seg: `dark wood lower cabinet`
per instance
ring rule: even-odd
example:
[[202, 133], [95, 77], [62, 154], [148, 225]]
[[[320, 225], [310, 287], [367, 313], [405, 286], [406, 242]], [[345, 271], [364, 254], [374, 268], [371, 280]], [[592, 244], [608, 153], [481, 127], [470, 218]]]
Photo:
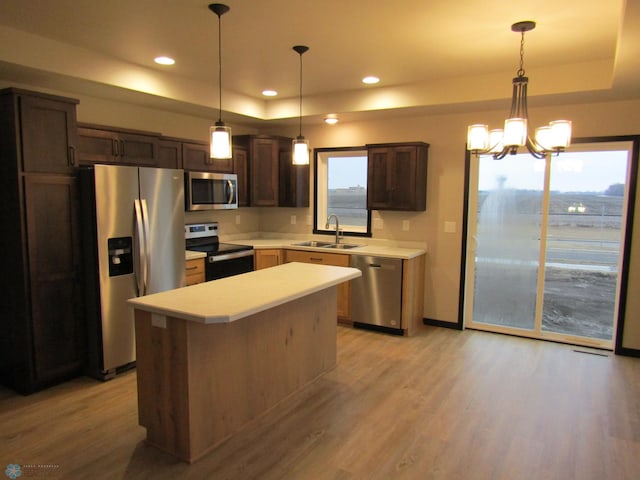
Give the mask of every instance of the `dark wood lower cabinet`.
[[77, 181], [75, 177], [51, 175], [29, 175], [24, 178], [30, 285], [32, 336], [34, 356], [34, 385], [42, 385], [55, 379], [79, 372], [83, 361], [83, 347], [84, 337], [81, 318], [82, 295], [80, 289], [80, 244], [78, 234], [77, 199]]
[[11, 288], [2, 290], [2, 334], [4, 341], [0, 377], [1, 382], [24, 395], [80, 374], [84, 360], [84, 332], [82, 318], [82, 298], [80, 272], [80, 247], [77, 217], [77, 180], [74, 176], [47, 174], [29, 174], [23, 176], [25, 221], [22, 235], [13, 236], [4, 254], [11, 257], [6, 263], [10, 269], [4, 275], [12, 275], [15, 283]]

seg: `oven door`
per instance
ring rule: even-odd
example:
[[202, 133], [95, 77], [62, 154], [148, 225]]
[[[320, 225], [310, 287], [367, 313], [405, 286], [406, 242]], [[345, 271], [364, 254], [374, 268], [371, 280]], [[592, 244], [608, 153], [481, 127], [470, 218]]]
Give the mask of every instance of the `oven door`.
[[244, 250], [241, 251], [218, 255], [208, 257], [205, 269], [205, 277], [206, 281], [214, 280], [243, 273], [254, 271], [254, 259], [253, 250]]
[[231, 209], [238, 208], [237, 179], [237, 174], [225, 174], [209, 172], [185, 172], [185, 206], [187, 211], [213, 210], [222, 209]]

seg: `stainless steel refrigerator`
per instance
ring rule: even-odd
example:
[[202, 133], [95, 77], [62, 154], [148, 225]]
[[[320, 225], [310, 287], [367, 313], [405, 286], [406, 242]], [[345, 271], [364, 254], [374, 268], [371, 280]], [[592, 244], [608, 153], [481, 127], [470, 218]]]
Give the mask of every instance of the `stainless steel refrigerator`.
[[184, 170], [101, 165], [80, 169], [80, 180], [82, 233], [85, 262], [85, 301], [88, 339], [87, 374], [102, 379], [110, 378], [120, 371], [135, 366], [135, 341], [133, 311], [126, 303], [127, 299], [185, 286], [184, 193]]

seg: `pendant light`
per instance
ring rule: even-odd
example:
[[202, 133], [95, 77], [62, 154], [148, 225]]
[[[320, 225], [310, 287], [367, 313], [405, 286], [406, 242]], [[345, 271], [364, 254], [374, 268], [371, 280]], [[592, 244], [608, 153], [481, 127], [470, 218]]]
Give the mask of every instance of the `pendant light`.
[[231, 128], [225, 125], [222, 119], [222, 71], [221, 38], [221, 16], [229, 11], [231, 8], [223, 4], [210, 4], [208, 8], [218, 16], [218, 49], [219, 83], [219, 117], [214, 126], [210, 127], [210, 160], [217, 159], [228, 159], [232, 158], [232, 143]]
[[558, 154], [570, 145], [571, 137], [571, 121], [565, 120], [552, 121], [548, 125], [537, 128], [533, 140], [528, 133], [528, 116], [527, 93], [528, 78], [525, 74], [523, 66], [524, 52], [524, 33], [535, 29], [536, 23], [532, 21], [520, 21], [511, 26], [512, 31], [521, 34], [520, 51], [520, 65], [516, 76], [513, 80], [512, 102], [509, 118], [504, 121], [504, 129], [489, 130], [487, 125], [479, 124], [469, 125], [467, 135], [467, 149], [476, 154], [492, 154], [495, 159], [502, 159], [508, 154], [516, 154], [519, 147], [525, 146], [531, 155], [539, 159], [545, 158], [547, 154], [554, 153]]
[[292, 141], [293, 152], [292, 161], [293, 165], [309, 165], [309, 143], [302, 134], [302, 55], [310, 48], [306, 46], [299, 45], [292, 48], [299, 54], [300, 60], [300, 78], [299, 101], [299, 135]]

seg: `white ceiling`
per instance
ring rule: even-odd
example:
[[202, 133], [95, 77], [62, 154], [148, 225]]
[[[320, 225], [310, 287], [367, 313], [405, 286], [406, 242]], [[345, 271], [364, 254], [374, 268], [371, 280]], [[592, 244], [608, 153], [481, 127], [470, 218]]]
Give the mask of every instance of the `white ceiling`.
[[[512, 23], [522, 20], [536, 20], [537, 28], [525, 35], [525, 69], [530, 79], [530, 94], [549, 104], [562, 94], [567, 102], [640, 97], [640, 0], [395, 0], [225, 0], [232, 10], [222, 17], [223, 110], [236, 121], [259, 125], [263, 120], [292, 122], [298, 116], [299, 60], [291, 46], [303, 43], [311, 48], [303, 57], [303, 106], [305, 117], [319, 118], [331, 112], [346, 118], [377, 112], [435, 109], [443, 111], [478, 108], [510, 98], [511, 80], [518, 68], [520, 36], [509, 29]], [[217, 82], [218, 21], [204, 0], [2, 0], [0, 7], [0, 79], [12, 79], [109, 98], [156, 105], [207, 117], [218, 107]], [[161, 54], [175, 57], [177, 64], [169, 68], [155, 65], [152, 58]], [[371, 73], [382, 78], [377, 86], [363, 86], [361, 78]], [[265, 87], [277, 90], [280, 96], [268, 100], [260, 94]]]

